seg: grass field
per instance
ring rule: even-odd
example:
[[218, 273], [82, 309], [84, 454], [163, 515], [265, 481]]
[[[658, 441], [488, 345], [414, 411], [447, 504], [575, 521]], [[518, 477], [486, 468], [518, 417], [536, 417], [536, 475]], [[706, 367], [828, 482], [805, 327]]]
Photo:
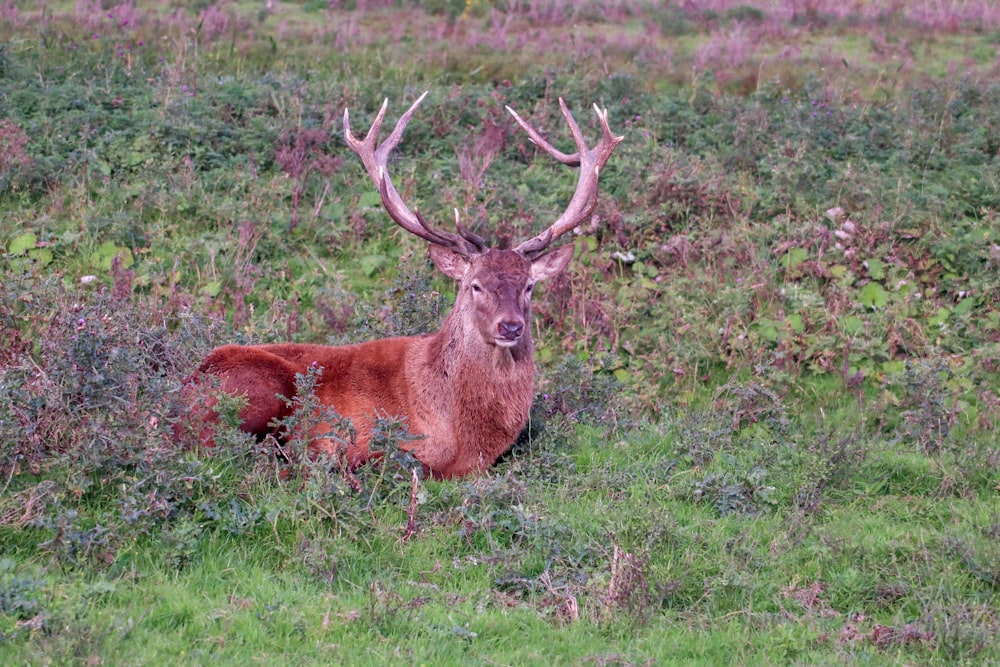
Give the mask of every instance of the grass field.
[[[155, 2], [0, 3], [0, 665], [302, 664], [551, 665], [972, 665], [1000, 663], [1000, 378], [1000, 11], [990, 2], [656, 2], [640, 0]], [[556, 99], [566, 99], [589, 138], [598, 136], [590, 104], [609, 108], [611, 128], [626, 135], [601, 177], [601, 198], [592, 224], [580, 230], [570, 269], [534, 296], [539, 389], [529, 428], [511, 452], [483, 477], [412, 484], [398, 426], [384, 425], [384, 462], [351, 473], [300, 457], [285, 462], [235, 428], [239, 402], [222, 400], [216, 450], [203, 452], [172, 429], [186, 418], [180, 383], [216, 344], [291, 340], [334, 344], [434, 330], [450, 306], [455, 287], [426, 260], [426, 244], [393, 225], [341, 133], [343, 109], [365, 126], [386, 97], [394, 119], [425, 89], [430, 92], [395, 155], [393, 179], [413, 207], [446, 227], [454, 209], [495, 246], [523, 240], [548, 226], [569, 201], [577, 175], [537, 151], [503, 110], [509, 104], [564, 149], [572, 145]]]

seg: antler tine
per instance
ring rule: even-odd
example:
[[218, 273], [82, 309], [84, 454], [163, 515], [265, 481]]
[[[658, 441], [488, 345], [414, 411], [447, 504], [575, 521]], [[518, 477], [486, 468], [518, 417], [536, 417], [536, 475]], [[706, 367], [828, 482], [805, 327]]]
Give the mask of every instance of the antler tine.
[[460, 235], [467, 241], [471, 243], [478, 248], [480, 252], [486, 250], [486, 242], [483, 238], [471, 231], [461, 223], [457, 208], [455, 210], [455, 222], [456, 228]]
[[[570, 166], [578, 166], [580, 163], [580, 156], [579, 152], [567, 155], [555, 148], [546, 140], [532, 127], [528, 124], [509, 106], [504, 106], [507, 110], [514, 118], [518, 124], [529, 136], [530, 140], [551, 155], [557, 160]], [[565, 111], [566, 108], [563, 102], [562, 98], [559, 99]]]
[[431, 243], [447, 247], [466, 256], [480, 253], [486, 248], [481, 239], [473, 234], [471, 239], [460, 229], [461, 236], [431, 227], [418, 212], [413, 211], [405, 204], [388, 175], [388, 157], [401, 140], [405, 129], [417, 108], [429, 92], [424, 92], [398, 120], [392, 132], [381, 145], [377, 145], [377, 139], [388, 105], [388, 98], [383, 104], [364, 139], [360, 140], [351, 132], [348, 108], [344, 112], [344, 134], [346, 143], [361, 159], [380, 194], [383, 205], [390, 217], [405, 230]]
[[625, 137], [613, 135], [608, 123], [608, 110], [593, 105], [601, 126], [601, 139], [593, 149], [588, 149], [579, 127], [562, 98], [559, 98], [560, 106], [569, 126], [578, 150], [575, 154], [566, 154], [554, 148], [512, 110], [508, 109], [518, 123], [528, 134], [532, 141], [559, 161], [570, 166], [579, 165], [580, 169], [576, 190], [565, 211], [548, 229], [518, 246], [515, 250], [530, 258], [542, 253], [555, 239], [581, 224], [592, 213], [597, 201], [599, 175], [616, 147]]

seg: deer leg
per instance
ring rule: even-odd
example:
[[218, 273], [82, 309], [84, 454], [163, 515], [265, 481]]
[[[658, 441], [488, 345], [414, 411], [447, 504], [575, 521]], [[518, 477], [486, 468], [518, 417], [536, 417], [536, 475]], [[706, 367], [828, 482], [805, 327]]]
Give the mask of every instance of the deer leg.
[[364, 417], [344, 420], [351, 426], [344, 424], [332, 424], [324, 421], [312, 428], [310, 436], [309, 453], [314, 459], [323, 456], [335, 457], [343, 456], [343, 461], [352, 469], [372, 460], [382, 459], [382, 452], [370, 452], [369, 447], [371, 436], [371, 421]]
[[459, 451], [454, 441], [422, 439], [414, 442], [411, 446], [406, 447], [423, 465], [425, 478], [443, 479], [456, 476], [453, 470]]
[[[235, 396], [245, 396], [248, 402], [240, 411], [241, 430], [261, 438], [273, 431], [272, 421], [289, 416], [291, 408], [282, 397], [291, 399], [295, 394], [295, 373], [305, 373], [305, 367], [254, 347], [232, 345], [217, 348], [208, 356], [198, 369], [199, 373], [216, 375], [220, 379], [222, 391]], [[212, 410], [215, 400], [210, 398], [201, 405], [195, 407], [195, 412], [204, 416], [206, 412], [211, 412], [210, 422], [218, 418]], [[203, 436], [202, 443], [208, 444]]]

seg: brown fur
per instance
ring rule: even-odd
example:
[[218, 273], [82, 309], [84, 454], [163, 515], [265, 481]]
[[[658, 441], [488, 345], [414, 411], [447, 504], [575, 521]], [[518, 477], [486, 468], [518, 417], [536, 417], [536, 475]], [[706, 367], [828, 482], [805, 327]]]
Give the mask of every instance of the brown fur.
[[[454, 307], [435, 335], [392, 338], [339, 347], [291, 343], [249, 346], [228, 345], [214, 349], [200, 366], [193, 380], [206, 373], [220, 377], [222, 390], [235, 395], [246, 394], [248, 402], [240, 414], [242, 430], [261, 436], [271, 431], [274, 420], [287, 416], [290, 408], [277, 395], [291, 397], [295, 391], [295, 373], [305, 373], [313, 363], [323, 370], [314, 392], [319, 400], [353, 422], [357, 435], [346, 451], [347, 462], [357, 466], [377, 454], [368, 449], [375, 416], [403, 417], [411, 433], [424, 437], [404, 443], [435, 477], [454, 477], [483, 471], [511, 446], [526, 422], [533, 398], [535, 371], [530, 321], [531, 303], [530, 286], [563, 270], [572, 257], [572, 246], [563, 246], [531, 261], [516, 251], [492, 250], [467, 258], [442, 246], [431, 245], [431, 256], [438, 268], [461, 283]], [[311, 446], [311, 454], [335, 454], [338, 448], [331, 440], [316, 440]], [[207, 403], [201, 403], [199, 418], [211, 421]], [[201, 430], [204, 445], [211, 445], [210, 429]]]

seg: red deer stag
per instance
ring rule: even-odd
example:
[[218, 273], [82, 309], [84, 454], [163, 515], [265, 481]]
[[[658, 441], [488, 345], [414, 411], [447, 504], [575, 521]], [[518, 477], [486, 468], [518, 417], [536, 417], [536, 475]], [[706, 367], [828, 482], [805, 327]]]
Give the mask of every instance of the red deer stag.
[[[356, 434], [344, 452], [351, 467], [378, 455], [368, 451], [374, 416], [404, 417], [409, 431], [419, 437], [404, 444], [434, 477], [445, 478], [482, 472], [513, 444], [526, 422], [533, 398], [535, 370], [530, 322], [532, 290], [536, 282], [554, 276], [565, 268], [574, 253], [572, 243], [547, 251], [553, 241], [586, 220], [597, 202], [599, 174], [622, 138], [614, 135], [608, 127], [607, 111], [595, 107], [603, 135], [591, 150], [563, 100], [559, 102], [578, 149], [570, 155], [558, 151], [509, 107], [510, 113], [534, 143], [565, 165], [581, 167], [577, 187], [565, 212], [544, 232], [510, 250], [488, 249], [483, 239], [456, 223], [458, 234], [435, 229], [405, 204], [388, 176], [387, 161], [426, 92], [403, 115], [385, 142], [375, 145], [388, 104], [386, 100], [363, 141], [352, 134], [347, 109], [344, 114], [345, 139], [350, 148], [359, 155], [391, 218], [403, 229], [429, 242], [429, 255], [438, 269], [460, 283], [454, 306], [437, 333], [422, 336], [398, 337], [338, 347], [307, 344], [226, 345], [212, 350], [197, 371], [219, 376], [222, 390], [234, 395], [246, 394], [247, 402], [240, 413], [241, 429], [261, 437], [274, 430], [274, 421], [290, 414], [285, 398], [295, 394], [296, 374], [306, 373], [311, 364], [323, 368], [314, 390], [318, 400], [352, 421]], [[310, 444], [310, 454], [336, 454], [339, 445], [319, 437]], [[210, 419], [210, 401], [200, 403], [201, 417]], [[320, 424], [314, 434], [331, 432], [328, 424]], [[211, 442], [207, 427], [201, 434], [207, 445]]]

